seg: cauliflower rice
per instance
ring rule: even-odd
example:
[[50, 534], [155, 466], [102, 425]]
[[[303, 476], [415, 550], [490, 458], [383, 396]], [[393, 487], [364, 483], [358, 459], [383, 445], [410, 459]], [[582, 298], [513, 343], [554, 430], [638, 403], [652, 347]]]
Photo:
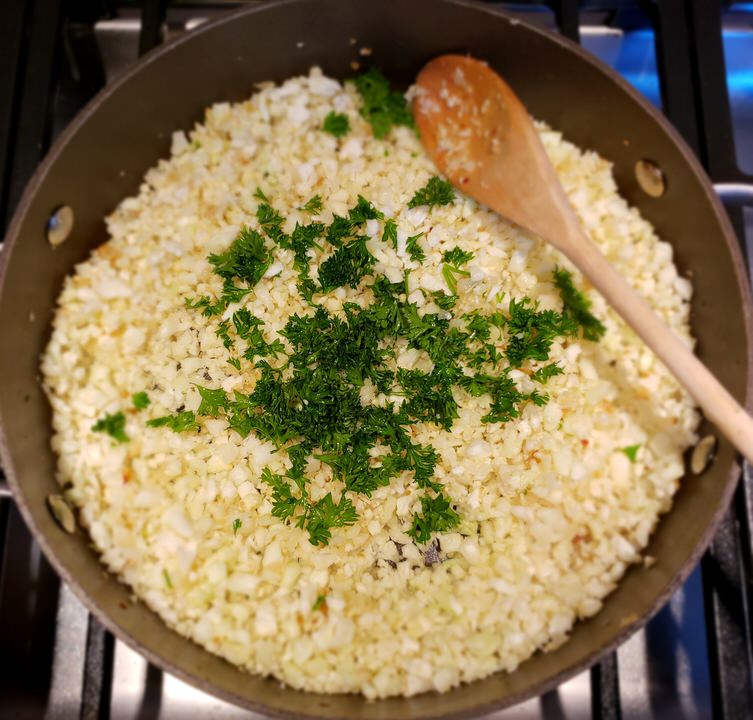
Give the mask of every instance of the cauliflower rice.
[[[381, 241], [378, 221], [367, 223], [368, 248], [378, 261], [374, 270], [397, 282], [410, 268], [411, 302], [429, 306], [421, 290], [445, 290], [440, 255], [456, 245], [475, 254], [459, 284], [458, 311], [506, 309], [509, 298], [531, 297], [544, 309], [560, 307], [551, 270], [566, 263], [560, 253], [461, 195], [450, 206], [406, 208], [411, 196], [437, 173], [411, 129], [395, 127], [385, 140], [376, 140], [360, 115], [358, 93], [313, 69], [309, 75], [262, 88], [246, 103], [214, 105], [189, 135], [174, 133], [171, 156], [148, 172], [138, 196], [124, 200], [107, 221], [111, 238], [67, 278], [41, 368], [54, 413], [54, 449], [59, 457], [59, 479], [107, 566], [174, 629], [234, 664], [302, 689], [325, 693], [357, 692], [373, 698], [441, 690], [517, 666], [537, 650], [561, 645], [577, 619], [592, 616], [645, 546], [660, 514], [669, 509], [683, 471], [683, 450], [693, 442], [697, 416], [691, 401], [650, 352], [594, 292], [592, 310], [608, 329], [601, 342], [556, 340], [550, 355], [565, 371], [547, 382], [548, 405], [527, 404], [520, 418], [503, 424], [481, 424], [490, 400], [456, 391], [461, 413], [450, 433], [427, 423], [415, 426], [414, 440], [434, 446], [441, 455], [435, 474], [463, 519], [456, 531], [439, 534], [439, 562], [430, 562], [406, 533], [422, 492], [401, 476], [370, 496], [351, 495], [360, 517], [354, 526], [335, 529], [327, 547], [312, 546], [305, 532], [272, 516], [271, 489], [259, 479], [262, 468], [285, 472], [285, 455], [252, 434], [243, 439], [219, 419], [203, 419], [198, 434], [145, 427], [145, 418], [199, 406], [195, 383], [249, 392], [255, 371], [235, 372], [210, 319], [184, 307], [184, 298], [220, 291], [221, 283], [206, 261], [207, 253], [224, 251], [243, 224], [256, 228], [257, 186], [290, 222], [307, 219], [297, 209], [316, 193], [323, 198], [322, 222], [346, 213], [361, 194], [399, 224], [397, 251]], [[672, 248], [619, 196], [608, 162], [540, 124], [542, 141], [585, 228], [607, 257], [690, 346], [688, 320], [691, 287], [672, 264]], [[262, 319], [270, 339], [292, 312], [305, 313], [290, 250], [276, 250], [276, 260], [244, 303]], [[119, 444], [90, 429], [99, 416], [125, 409], [130, 442]], [[310, 459], [311, 496], [320, 497], [333, 487], [326, 466]], [[348, 114], [351, 130], [342, 140], [320, 130], [331, 110]], [[363, 292], [340, 287], [321, 302], [332, 313]], [[422, 231], [425, 262], [410, 261], [404, 241]], [[427, 359], [407, 348], [396, 360], [400, 366], [423, 368]], [[131, 393], [147, 390], [152, 405], [140, 414], [130, 407]], [[522, 391], [533, 389], [526, 373], [511, 372]], [[622, 448], [640, 445], [634, 463]]]

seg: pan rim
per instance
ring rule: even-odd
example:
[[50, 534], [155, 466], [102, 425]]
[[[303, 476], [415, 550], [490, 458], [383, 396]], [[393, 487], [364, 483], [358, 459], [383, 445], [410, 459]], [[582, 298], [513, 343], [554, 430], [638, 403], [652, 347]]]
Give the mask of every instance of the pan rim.
[[[443, 4], [469, 8], [478, 13], [488, 14], [533, 33], [575, 55], [618, 87], [660, 128], [679, 152], [686, 166], [703, 188], [729, 252], [743, 305], [747, 370], [744, 405], [749, 412], [753, 406], [753, 301], [741, 249], [726, 213], [705, 171], [691, 149], [667, 119], [621, 76], [572, 41], [518, 19], [476, 0], [442, 0]], [[110, 632], [155, 665], [194, 686], [217, 697], [271, 717], [321, 719], [322, 715], [294, 714], [238, 695], [176, 665], [157, 651], [145, 647], [103, 609], [95, 598], [86, 593], [56, 554], [52, 543], [38, 527], [24, 496], [11, 457], [2, 417], [0, 417], [0, 459], [17, 506], [49, 562], [82, 603]], [[103, 102], [151, 64], [201, 34], [213, 31], [238, 18], [290, 5], [312, 4], [318, 0], [275, 0], [267, 3], [232, 11], [184, 36], [154, 49], [141, 58], [126, 72], [104, 88], [86, 104], [56, 140], [30, 179], [9, 224], [0, 258], [0, 302], [12, 253], [31, 202], [62, 151]], [[514, 705], [548, 691], [598, 662], [646, 624], [665, 604], [678, 587], [686, 580], [711, 542], [732, 498], [740, 472], [740, 461], [732, 461], [719, 504], [692, 552], [642, 615], [615, 634], [613, 638], [582, 661], [569, 665], [548, 678], [498, 700], [451, 712], [422, 716], [427, 719], [447, 720], [485, 714]], [[320, 698], [328, 696], [291, 689], [286, 692], [298, 692]], [[107, 577], [116, 582], [121, 582], [109, 572]]]

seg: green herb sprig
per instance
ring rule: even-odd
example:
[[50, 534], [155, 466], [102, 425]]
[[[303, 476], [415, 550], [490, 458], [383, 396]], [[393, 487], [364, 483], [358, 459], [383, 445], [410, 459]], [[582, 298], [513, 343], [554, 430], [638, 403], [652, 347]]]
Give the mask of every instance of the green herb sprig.
[[442, 275], [452, 295], [456, 297], [458, 292], [457, 283], [457, 277], [470, 277], [470, 272], [461, 268], [461, 266], [468, 263], [473, 257], [473, 253], [461, 250], [458, 246], [444, 253], [443, 256], [444, 263], [442, 269]]
[[564, 307], [563, 314], [575, 321], [582, 329], [583, 335], [588, 341], [599, 341], [606, 331], [606, 327], [590, 312], [591, 302], [584, 293], [576, 289], [573, 283], [571, 272], [558, 268], [554, 272], [554, 282], [560, 293]]
[[427, 185], [417, 191], [408, 203], [408, 208], [415, 208], [426, 204], [430, 209], [436, 206], [447, 205], [452, 203], [455, 198], [455, 192], [450, 182], [433, 175], [428, 182]]
[[361, 97], [362, 103], [360, 114], [371, 126], [374, 137], [378, 139], [385, 138], [393, 126], [405, 126], [415, 128], [414, 120], [406, 101], [402, 94], [391, 90], [389, 82], [377, 68], [372, 68], [367, 72], [356, 77], [352, 80]]
[[142, 391], [132, 395], [132, 403], [134, 408], [139, 411], [147, 408], [150, 404], [150, 399], [147, 393]]
[[327, 132], [338, 138], [345, 136], [350, 131], [350, 123], [347, 115], [343, 113], [338, 113], [334, 111], [330, 111], [325, 118], [323, 124], [322, 129]]
[[163, 416], [149, 420], [146, 424], [150, 427], [167, 427], [177, 433], [189, 431], [198, 431], [199, 427], [194, 412], [190, 411], [182, 411], [171, 415]]
[[113, 414], [107, 413], [104, 418], [99, 419], [92, 427], [92, 431], [106, 433], [118, 443], [124, 443], [129, 441], [129, 438], [125, 431], [126, 419], [124, 413], [119, 411]]

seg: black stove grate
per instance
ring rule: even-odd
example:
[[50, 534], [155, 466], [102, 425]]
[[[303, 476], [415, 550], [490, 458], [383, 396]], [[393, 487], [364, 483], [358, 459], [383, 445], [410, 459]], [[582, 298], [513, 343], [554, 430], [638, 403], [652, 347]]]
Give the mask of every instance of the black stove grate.
[[[103, 0], [12, 0], [0, 3], [0, 153], [0, 229], [5, 227], [27, 181], [57, 133], [106, 81], [107, 72], [94, 40], [94, 23], [115, 18], [141, 20], [136, 41], [139, 55], [159, 44], [187, 16], [207, 17], [242, 3], [214, 1], [172, 3], [168, 13], [166, 0], [143, 0], [142, 4]], [[0, 469], [0, 716], [12, 718], [61, 718], [104, 719], [118, 716], [111, 712], [115, 639], [90, 615], [79, 629], [67, 616], [64, 601], [67, 594], [26, 529], [8, 494]], [[722, 41], [722, 15], [730, 3], [719, 0], [551, 0], [547, 3], [523, 2], [498, 4], [529, 19], [555, 23], [561, 33], [579, 42], [584, 18], [595, 16], [606, 26], [632, 12], [648, 18], [654, 32], [662, 108], [700, 158], [716, 183], [753, 183], [753, 177], [741, 171], [736, 155]], [[698, 708], [694, 717], [712, 717], [718, 720], [741, 720], [753, 716], [753, 669], [749, 599], [753, 574], [753, 470], [746, 465], [735, 499], [701, 565], [710, 698], [709, 708]], [[616, 652], [590, 670], [590, 709], [593, 720], [615, 720], [635, 712], [626, 711], [620, 685], [622, 675]], [[84, 659], [77, 696], [62, 709], [51, 704], [51, 689], [66, 684], [58, 657], [65, 657], [66, 633], [77, 633]], [[161, 671], [149, 665], [144, 689], [135, 718], [159, 718], [163, 679]], [[539, 699], [541, 718], [583, 717], [565, 713], [556, 690]], [[651, 717], [684, 717], [679, 704], [651, 701]], [[745, 251], [743, 208], [732, 205], [728, 211]], [[752, 204], [750, 189], [737, 194]]]

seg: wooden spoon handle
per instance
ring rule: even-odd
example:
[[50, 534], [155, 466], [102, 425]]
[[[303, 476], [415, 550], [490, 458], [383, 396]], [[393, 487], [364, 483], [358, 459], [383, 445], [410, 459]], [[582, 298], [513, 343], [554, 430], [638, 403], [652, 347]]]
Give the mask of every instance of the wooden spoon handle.
[[654, 352], [696, 401], [705, 414], [745, 457], [749, 462], [753, 462], [753, 419], [693, 353], [659, 317], [648, 304], [611, 265], [592, 242], [581, 233], [581, 237], [562, 249], [612, 306]]

